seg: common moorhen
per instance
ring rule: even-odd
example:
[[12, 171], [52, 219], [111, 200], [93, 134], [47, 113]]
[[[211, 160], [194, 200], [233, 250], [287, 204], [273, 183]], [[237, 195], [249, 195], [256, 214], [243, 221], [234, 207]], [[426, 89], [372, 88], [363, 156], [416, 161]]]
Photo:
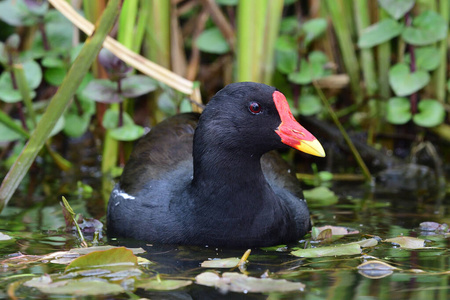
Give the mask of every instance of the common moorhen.
[[291, 147], [307, 153], [324, 157], [325, 153], [320, 143], [294, 119], [284, 95], [273, 87], [257, 83], [244, 82], [230, 84], [217, 93], [209, 102], [201, 115], [191, 113], [174, 116], [157, 125], [138, 142], [126, 166], [119, 182], [112, 192], [108, 205], [107, 222], [109, 235], [135, 238], [153, 243], [218, 246], [223, 247], [251, 247], [272, 245], [294, 241], [304, 236], [310, 228], [309, 211], [298, 181], [281, 158], [269, 150]]

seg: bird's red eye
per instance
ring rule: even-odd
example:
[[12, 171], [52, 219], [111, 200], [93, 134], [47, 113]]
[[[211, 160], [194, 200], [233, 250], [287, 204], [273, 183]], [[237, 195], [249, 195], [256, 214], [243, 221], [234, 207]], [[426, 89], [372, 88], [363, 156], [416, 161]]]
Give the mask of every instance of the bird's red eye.
[[249, 105], [249, 109], [251, 113], [255, 114], [259, 114], [262, 110], [261, 105], [259, 103], [255, 102], [251, 102]]

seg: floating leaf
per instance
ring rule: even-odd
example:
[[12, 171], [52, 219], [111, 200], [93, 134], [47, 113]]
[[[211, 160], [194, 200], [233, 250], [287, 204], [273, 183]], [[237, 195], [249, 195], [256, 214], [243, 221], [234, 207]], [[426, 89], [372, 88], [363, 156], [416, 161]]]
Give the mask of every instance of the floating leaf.
[[200, 34], [196, 40], [196, 44], [199, 49], [204, 52], [218, 54], [223, 54], [229, 52], [230, 50], [229, 46], [227, 42], [218, 27], [213, 27], [205, 30]]
[[413, 20], [412, 27], [406, 27], [402, 34], [402, 38], [409, 44], [421, 46], [422, 45], [428, 45], [437, 42], [446, 38], [447, 36], [448, 25], [444, 18], [439, 14], [434, 11], [428, 10], [430, 11], [425, 11]]
[[388, 41], [397, 36], [400, 35], [403, 29], [403, 25], [400, 24], [394, 20], [390, 19], [385, 19], [366, 28], [362, 31], [358, 41], [358, 48], [369, 48], [383, 43]]
[[423, 231], [443, 231], [445, 232], [449, 230], [449, 226], [446, 224], [440, 224], [436, 222], [423, 222], [421, 223], [420, 224], [420, 229]]
[[227, 292], [254, 293], [282, 292], [295, 291], [302, 291], [306, 285], [298, 282], [292, 282], [282, 279], [260, 278], [251, 277], [242, 274], [226, 272], [222, 274], [222, 277], [215, 273], [211, 272], [205, 272], [196, 276], [196, 283], [198, 284], [217, 288], [223, 293]]
[[11, 240], [12, 238], [10, 236], [0, 232], [0, 241], [2, 241]]
[[398, 20], [399, 19], [404, 16], [407, 12], [411, 10], [415, 3], [415, 0], [379, 0], [380, 6], [384, 8], [392, 17]]
[[156, 290], [165, 291], [178, 289], [192, 284], [192, 280], [168, 280], [149, 279], [149, 280], [141, 281], [135, 286], [146, 290]]
[[359, 271], [358, 272], [362, 275], [368, 278], [374, 279], [378, 279], [383, 278], [392, 274], [394, 269], [398, 269], [386, 263], [379, 261], [368, 261], [361, 264], [357, 267]]
[[119, 294], [125, 291], [119, 284], [115, 284], [102, 280], [98, 279], [98, 280], [93, 279], [87, 280], [70, 280], [50, 282], [44, 274], [44, 280], [42, 277], [33, 279], [24, 283], [25, 286], [37, 288], [42, 292], [46, 294], [56, 294], [61, 295], [82, 296], [109, 295]]
[[418, 125], [424, 127], [434, 127], [439, 125], [443, 123], [445, 119], [446, 114], [445, 110], [443, 106], [439, 101], [431, 99], [422, 99], [418, 105], [418, 113], [413, 116], [413, 121]]
[[403, 248], [410, 249], [415, 249], [424, 248], [425, 246], [425, 240], [417, 238], [405, 236], [401, 236], [401, 237], [392, 238], [384, 240], [384, 242], [387, 242], [397, 244], [401, 247]]
[[323, 186], [319, 186], [310, 190], [305, 190], [304, 193], [305, 197], [308, 201], [309, 206], [313, 207], [324, 206], [335, 204], [338, 202], [338, 198], [333, 191], [332, 191], [328, 188]]
[[371, 239], [364, 239], [353, 243], [356, 243], [360, 245], [362, 247], [373, 247], [377, 245], [378, 244], [378, 240], [374, 238], [369, 238]]
[[352, 255], [361, 254], [361, 249], [360, 245], [356, 244], [345, 244], [341, 245], [331, 246], [326, 247], [322, 247], [303, 249], [297, 250], [290, 253], [294, 255], [300, 257], [316, 257], [333, 256]]
[[428, 72], [418, 70], [412, 74], [409, 67], [409, 66], [403, 63], [399, 63], [390, 68], [389, 73], [389, 82], [392, 88], [397, 96], [406, 96], [418, 91], [427, 85], [430, 79]]
[[137, 265], [137, 258], [132, 251], [124, 247], [119, 247], [108, 250], [102, 251], [95, 251], [88, 254], [80, 257], [71, 262], [66, 268], [66, 272], [76, 270], [78, 269], [95, 268], [101, 267], [110, 269], [108, 268], [119, 266], [133, 266]]
[[201, 265], [201, 267], [208, 268], [232, 268], [237, 266], [240, 261], [240, 259], [238, 258], [226, 258], [224, 259], [214, 259], [202, 262]]
[[410, 121], [412, 116], [411, 111], [410, 101], [406, 98], [400, 97], [389, 98], [387, 105], [387, 111], [386, 118], [389, 123], [396, 125], [400, 125], [405, 124]]

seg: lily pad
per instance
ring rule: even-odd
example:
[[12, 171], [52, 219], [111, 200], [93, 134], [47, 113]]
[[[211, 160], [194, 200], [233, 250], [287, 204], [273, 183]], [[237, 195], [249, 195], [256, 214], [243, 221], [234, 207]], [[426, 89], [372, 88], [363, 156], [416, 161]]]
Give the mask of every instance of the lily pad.
[[394, 20], [390, 19], [385, 19], [381, 21], [370, 26], [366, 28], [362, 31], [358, 41], [358, 48], [370, 48], [388, 41], [397, 36], [400, 35], [403, 29], [403, 25], [402, 25]]
[[166, 280], [150, 279], [148, 280], [139, 282], [136, 286], [136, 287], [141, 288], [147, 290], [157, 290], [162, 291], [175, 290], [192, 284], [192, 280]]
[[361, 254], [361, 249], [360, 245], [355, 243], [356, 244], [344, 244], [333, 246], [302, 249], [291, 252], [294, 255], [300, 257], [306, 257], [310, 258], [317, 257], [333, 256], [354, 255]]
[[425, 127], [434, 127], [439, 125], [443, 123], [445, 119], [446, 112], [443, 106], [439, 101], [431, 99], [423, 99], [418, 103], [418, 108], [419, 112], [413, 116], [414, 123], [420, 126]]
[[381, 7], [387, 11], [393, 18], [398, 20], [399, 19], [404, 16], [407, 12], [411, 10], [414, 5], [416, 1], [414, 0], [378, 0], [379, 3]]
[[88, 254], [80, 257], [71, 262], [66, 268], [66, 272], [80, 269], [93, 268], [100, 268], [98, 267], [108, 268], [120, 266], [137, 266], [137, 258], [132, 251], [124, 247], [119, 247], [108, 250], [102, 251], [95, 251]]
[[51, 282], [53, 281], [44, 275], [43, 277], [35, 278], [31, 280], [24, 283], [25, 286], [37, 288], [39, 290], [43, 293], [48, 294], [68, 295], [75, 296], [86, 296], [107, 295], [111, 295], [118, 294], [124, 292], [124, 289], [118, 284], [110, 283], [100, 279], [96, 280], [68, 280]]
[[384, 240], [384, 242], [387, 242], [397, 244], [402, 248], [411, 249], [415, 249], [424, 248], [425, 246], [425, 240], [413, 237], [403, 236], [399, 236], [401, 237], [392, 238]]
[[235, 267], [239, 264], [240, 260], [240, 258], [226, 258], [224, 259], [214, 259], [202, 262], [201, 265], [201, 267], [208, 268], [231, 268]]
[[222, 276], [212, 272], [205, 272], [196, 276], [196, 284], [218, 288], [223, 293], [227, 292], [252, 293], [284, 292], [295, 291], [303, 291], [305, 285], [299, 282], [292, 282], [282, 279], [261, 278], [251, 277], [237, 273], [226, 272], [222, 274]]
[[409, 66], [403, 63], [398, 63], [392, 67], [389, 71], [389, 82], [396, 95], [401, 97], [406, 96], [418, 91], [427, 85], [430, 79], [428, 72], [418, 70], [412, 74], [409, 67]]
[[444, 18], [439, 14], [433, 11], [425, 11], [413, 20], [412, 27], [406, 27], [402, 34], [402, 38], [409, 44], [421, 46], [422, 45], [428, 45], [444, 39], [447, 37], [448, 25]]

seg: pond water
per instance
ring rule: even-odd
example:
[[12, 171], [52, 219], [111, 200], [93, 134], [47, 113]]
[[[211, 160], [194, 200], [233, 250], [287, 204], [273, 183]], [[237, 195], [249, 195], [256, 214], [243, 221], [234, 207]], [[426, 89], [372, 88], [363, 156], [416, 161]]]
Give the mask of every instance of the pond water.
[[[322, 207], [310, 207], [315, 226], [329, 225], [349, 227], [359, 233], [345, 236], [327, 245], [339, 245], [375, 236], [381, 238], [376, 246], [362, 248], [362, 254], [311, 258], [296, 257], [290, 253], [294, 248], [305, 248], [305, 242], [271, 249], [252, 249], [244, 274], [253, 277], [266, 277], [304, 283], [304, 291], [253, 293], [222, 292], [212, 287], [207, 287], [194, 283], [186, 287], [170, 291], [151, 291], [140, 289], [119, 294], [100, 297], [108, 299], [128, 299], [136, 296], [152, 299], [443, 299], [448, 299], [450, 283], [450, 238], [448, 234], [421, 231], [419, 223], [429, 221], [450, 224], [449, 196], [443, 198], [424, 193], [420, 194], [378, 189], [362, 184], [345, 184], [335, 183], [333, 189], [339, 197], [338, 204]], [[21, 254], [32, 255], [43, 255], [57, 251], [80, 247], [80, 243], [75, 233], [66, 233], [60, 229], [64, 226], [64, 219], [59, 204], [55, 204], [55, 195], [64, 192], [59, 184], [59, 190], [48, 192], [49, 196], [33, 206], [25, 209], [11, 206], [4, 211], [0, 220], [0, 232], [12, 236], [12, 240], [0, 241], [0, 255], [2, 262], [0, 277], [0, 299], [6, 299], [11, 292], [18, 299], [47, 297], [35, 288], [23, 286], [23, 282], [45, 274], [63, 274], [65, 266], [44, 261], [12, 264], [4, 260]], [[194, 277], [205, 271], [200, 265], [205, 260], [218, 258], [241, 257], [246, 249], [220, 249], [205, 247], [154, 245], [142, 242], [118, 239], [108, 240], [104, 236], [99, 243], [130, 247], [142, 247], [147, 253], [137, 255], [154, 262], [139, 269], [147, 276], [152, 277], [158, 275], [165, 279], [186, 279], [195, 281]], [[89, 216], [88, 211], [100, 213], [88, 208], [101, 199], [99, 192], [94, 191], [89, 195], [67, 197], [74, 210]], [[377, 259], [397, 268], [390, 274], [362, 275], [357, 268], [362, 262]], [[426, 248], [408, 249], [381, 240], [402, 236], [424, 238]], [[219, 273], [228, 272], [242, 273], [238, 268], [212, 269]], [[56, 299], [62, 295], [47, 296]], [[314, 246], [328, 246], [322, 243]], [[76, 296], [66, 295], [71, 298]]]

